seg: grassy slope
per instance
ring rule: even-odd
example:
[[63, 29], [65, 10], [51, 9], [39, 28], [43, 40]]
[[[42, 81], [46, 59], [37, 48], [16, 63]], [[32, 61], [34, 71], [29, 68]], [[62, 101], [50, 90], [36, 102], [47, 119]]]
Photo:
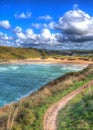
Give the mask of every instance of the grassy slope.
[[83, 52], [87, 55], [85, 56], [79, 55], [77, 51], [76, 54], [77, 55], [72, 55], [71, 57], [71, 54], [67, 53], [65, 56], [62, 52], [60, 55], [59, 51], [55, 52], [56, 51], [49, 51], [41, 50], [30, 48], [31, 49], [24, 48], [20, 48], [8, 47], [0, 46], [0, 61], [16, 60], [21, 59], [23, 59], [34, 58], [32, 59], [37, 58], [42, 58], [42, 59], [50, 57], [57, 59], [61, 59], [64, 60], [65, 58], [69, 60], [77, 60], [75, 59], [83, 60], [81, 59], [86, 60], [92, 60], [93, 62], [93, 57], [92, 53], [90, 56], [87, 52]]
[[12, 105], [7, 106], [0, 110], [0, 130], [7, 130], [5, 129], [14, 130], [43, 130], [43, 120], [44, 114], [51, 104], [52, 104], [57, 101], [70, 92], [74, 90], [79, 87], [80, 87], [84, 84], [85, 84], [93, 78], [93, 66], [92, 66], [82, 71], [77, 73], [73, 73], [67, 74], [64, 76], [57, 79], [52, 82], [51, 82], [44, 87], [42, 88], [38, 91], [27, 97], [23, 99], [17, 103], [15, 103]]
[[64, 107], [65, 108], [61, 110], [58, 117], [58, 130], [76, 130], [74, 129], [79, 130], [93, 130], [93, 85], [92, 87], [87, 89], [82, 93], [81, 93], [72, 100], [66, 105], [68, 106]]
[[8, 47], [0, 46], [0, 60], [5, 60], [5, 61], [10, 60], [14, 59], [13, 60], [17, 59], [21, 59], [34, 58], [44, 58], [42, 57], [47, 56], [47, 54], [42, 51], [36, 49], [30, 48], [31, 49], [23, 48], [18, 48]]

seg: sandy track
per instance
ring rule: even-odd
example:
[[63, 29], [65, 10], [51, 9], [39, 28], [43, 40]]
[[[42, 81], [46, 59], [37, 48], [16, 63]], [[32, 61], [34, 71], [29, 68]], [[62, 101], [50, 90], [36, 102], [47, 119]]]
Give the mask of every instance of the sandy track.
[[43, 125], [44, 129], [45, 130], [57, 130], [57, 116], [59, 111], [73, 98], [78, 94], [83, 91], [84, 91], [84, 89], [92, 86], [93, 84], [93, 80], [90, 81], [90, 82], [83, 86], [75, 90], [64, 97], [56, 103], [51, 106], [47, 111], [45, 114], [44, 119]]

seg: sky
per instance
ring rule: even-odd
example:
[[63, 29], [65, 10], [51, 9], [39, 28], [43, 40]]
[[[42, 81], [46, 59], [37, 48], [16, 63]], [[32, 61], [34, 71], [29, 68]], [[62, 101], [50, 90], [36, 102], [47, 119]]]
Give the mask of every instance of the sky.
[[89, 1], [90, 0], [19, 0], [0, 0], [0, 45], [6, 46], [25, 47], [31, 47], [49, 49], [61, 49], [59, 50], [67, 49], [65, 50], [80, 49], [93, 50], [93, 0]]

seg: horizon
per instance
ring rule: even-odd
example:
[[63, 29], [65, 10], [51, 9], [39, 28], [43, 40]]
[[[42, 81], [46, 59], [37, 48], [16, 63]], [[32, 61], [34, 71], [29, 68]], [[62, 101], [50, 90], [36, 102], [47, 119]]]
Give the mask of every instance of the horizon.
[[92, 7], [93, 1], [89, 2], [88, 0], [84, 1], [76, 0], [77, 1], [71, 0], [68, 2], [63, 0], [63, 1], [60, 0], [53, 2], [53, 0], [48, 1], [38, 0], [30, 0], [27, 2], [26, 0], [22, 1], [14, 0], [2, 0], [0, 3], [0, 45], [3, 46], [25, 47], [32, 47], [41, 49], [68, 50], [93, 50], [93, 16]]

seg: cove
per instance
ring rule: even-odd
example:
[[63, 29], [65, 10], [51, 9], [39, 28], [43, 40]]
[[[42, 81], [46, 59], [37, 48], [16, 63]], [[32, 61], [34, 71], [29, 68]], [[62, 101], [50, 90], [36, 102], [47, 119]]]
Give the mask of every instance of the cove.
[[17, 101], [22, 98], [29, 95], [31, 93], [38, 90], [40, 88], [46, 84], [50, 81], [51, 81], [67, 73], [68, 72], [73, 72], [81, 70], [85, 67], [84, 65], [70, 64], [3, 64], [1, 65], [0, 66], [0, 106], [3, 106], [12, 102]]

